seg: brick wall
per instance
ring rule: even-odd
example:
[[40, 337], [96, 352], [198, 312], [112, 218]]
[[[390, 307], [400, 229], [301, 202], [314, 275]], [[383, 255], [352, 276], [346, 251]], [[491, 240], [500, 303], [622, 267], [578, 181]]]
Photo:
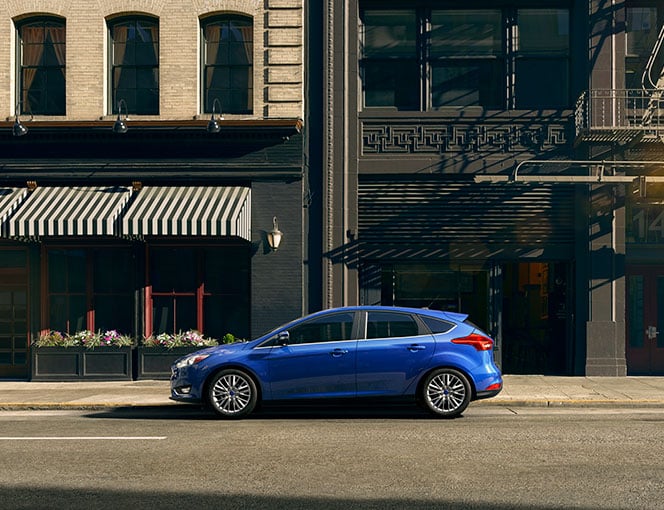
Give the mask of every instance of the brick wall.
[[[32, 14], [50, 14], [66, 18], [67, 37], [66, 42], [67, 120], [94, 120], [108, 116], [107, 36], [106, 19], [118, 15], [138, 12], [159, 18], [160, 42], [160, 115], [156, 118], [166, 120], [188, 120], [200, 116], [200, 37], [199, 20], [201, 16], [229, 12], [252, 16], [254, 20], [254, 110], [252, 118], [303, 118], [303, 0], [106, 0], [102, 1], [78, 0], [0, 0], [0, 120], [13, 117], [16, 100], [15, 30], [14, 22]], [[227, 118], [243, 118], [248, 117], [223, 114]], [[56, 121], [62, 118], [47, 117]]]

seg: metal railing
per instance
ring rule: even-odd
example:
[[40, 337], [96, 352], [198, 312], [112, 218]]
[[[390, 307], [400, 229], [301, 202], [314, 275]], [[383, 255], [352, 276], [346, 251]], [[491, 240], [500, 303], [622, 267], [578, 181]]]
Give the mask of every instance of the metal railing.
[[578, 99], [575, 110], [575, 122], [577, 136], [598, 131], [633, 131], [639, 133], [656, 135], [664, 131], [664, 90], [656, 89], [647, 90], [639, 89], [593, 89], [586, 92]]

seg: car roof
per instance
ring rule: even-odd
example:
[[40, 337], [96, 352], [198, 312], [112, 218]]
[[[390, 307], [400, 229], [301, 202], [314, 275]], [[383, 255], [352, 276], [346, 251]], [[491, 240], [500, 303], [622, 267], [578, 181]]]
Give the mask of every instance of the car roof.
[[359, 305], [355, 306], [348, 306], [325, 309], [310, 315], [315, 315], [339, 311], [392, 311], [410, 313], [415, 313], [449, 320], [453, 320], [461, 322], [467, 318], [468, 314], [456, 312], [435, 310], [427, 308], [419, 308], [399, 306], [373, 305]]

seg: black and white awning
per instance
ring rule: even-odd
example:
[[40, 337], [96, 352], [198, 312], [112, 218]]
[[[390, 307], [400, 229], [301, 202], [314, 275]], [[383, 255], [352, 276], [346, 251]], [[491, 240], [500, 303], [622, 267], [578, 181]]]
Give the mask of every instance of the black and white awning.
[[251, 190], [247, 187], [234, 186], [218, 187], [213, 186], [201, 187], [188, 186], [180, 187], [152, 187], [148, 186], [141, 189], [137, 194], [136, 198], [123, 216], [121, 223], [121, 236], [236, 236], [251, 241]]
[[5, 223], [10, 216], [20, 205], [26, 198], [28, 194], [28, 189], [24, 187], [22, 188], [4, 188], [0, 188], [0, 224], [4, 233], [6, 227]]
[[38, 187], [30, 193], [26, 201], [8, 221], [8, 237], [27, 238], [37, 238], [45, 236], [80, 236], [113, 235], [117, 232], [116, 224], [124, 207], [128, 204], [131, 197], [131, 188], [119, 186], [83, 187], [71, 186], [73, 187]]

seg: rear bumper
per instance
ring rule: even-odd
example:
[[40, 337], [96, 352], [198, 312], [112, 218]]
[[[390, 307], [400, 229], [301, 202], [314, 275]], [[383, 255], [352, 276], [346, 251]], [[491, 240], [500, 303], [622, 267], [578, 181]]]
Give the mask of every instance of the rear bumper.
[[503, 387], [502, 382], [495, 384], [484, 390], [476, 392], [476, 398], [477, 400], [490, 398], [496, 396], [501, 392]]

